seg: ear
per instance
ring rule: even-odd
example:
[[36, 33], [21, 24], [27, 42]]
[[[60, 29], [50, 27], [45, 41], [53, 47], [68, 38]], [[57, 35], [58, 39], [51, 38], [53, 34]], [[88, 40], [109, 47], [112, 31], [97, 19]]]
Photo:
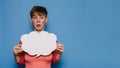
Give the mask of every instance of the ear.
[[33, 25], [32, 20], [32, 19], [30, 19], [30, 21]]
[[46, 24], [48, 22], [48, 18], [46, 16]]

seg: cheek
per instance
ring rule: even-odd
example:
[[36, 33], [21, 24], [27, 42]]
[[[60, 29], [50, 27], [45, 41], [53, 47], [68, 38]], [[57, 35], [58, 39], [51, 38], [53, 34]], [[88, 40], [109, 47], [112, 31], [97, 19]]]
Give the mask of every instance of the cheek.
[[41, 24], [43, 25], [47, 22], [45, 20], [41, 20]]
[[33, 19], [30, 21], [35, 22], [37, 21], [37, 19]]
[[33, 19], [32, 24], [36, 24], [36, 21], [34, 20]]
[[35, 21], [34, 23], [33, 21], [32, 24], [35, 28], [36, 24]]

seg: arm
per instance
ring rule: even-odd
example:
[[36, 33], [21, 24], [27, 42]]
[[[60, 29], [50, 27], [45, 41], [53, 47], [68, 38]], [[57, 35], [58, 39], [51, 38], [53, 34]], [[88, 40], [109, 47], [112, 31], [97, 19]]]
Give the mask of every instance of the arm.
[[63, 49], [64, 51], [64, 46], [62, 44], [58, 43], [57, 42], [57, 47], [55, 51], [53, 53], [53, 57], [52, 61], [53, 63], [57, 63], [60, 59], [62, 55]]
[[14, 46], [13, 50], [14, 54], [14, 56], [16, 63], [20, 64], [24, 64], [24, 53], [21, 47], [21, 43], [18, 45]]

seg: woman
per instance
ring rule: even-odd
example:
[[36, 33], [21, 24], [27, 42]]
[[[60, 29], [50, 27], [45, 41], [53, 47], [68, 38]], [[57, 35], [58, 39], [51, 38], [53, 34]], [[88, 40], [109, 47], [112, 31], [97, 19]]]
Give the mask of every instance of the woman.
[[[20, 40], [20, 43], [18, 45], [14, 46], [13, 50], [14, 54], [14, 57], [16, 61], [16, 63], [21, 64], [25, 64], [26, 68], [51, 68], [51, 63], [54, 62], [52, 63], [56, 63], [60, 60], [63, 50], [64, 50], [64, 46], [56, 41], [57, 45], [55, 46], [57, 46], [56, 50], [53, 51], [50, 55], [44, 56], [43, 55], [38, 57], [32, 56], [25, 52], [23, 50], [21, 47], [22, 46], [22, 42]], [[34, 27], [34, 31], [35, 31], [39, 32], [44, 31], [44, 27], [48, 20], [47, 15], [47, 11], [45, 7], [39, 6], [34, 6], [31, 11], [30, 13], [31, 19], [31, 21]]]

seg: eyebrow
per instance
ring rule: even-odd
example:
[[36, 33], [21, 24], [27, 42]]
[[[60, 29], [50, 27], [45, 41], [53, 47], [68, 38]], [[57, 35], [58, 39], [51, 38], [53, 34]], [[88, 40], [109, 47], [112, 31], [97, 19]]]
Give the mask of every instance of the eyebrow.
[[47, 16], [43, 13], [35, 12], [32, 17], [35, 17], [36, 15], [41, 16], [45, 16], [45, 17]]
[[37, 15], [41, 16], [45, 16], [45, 14], [43, 13], [39, 13], [38, 11]]

